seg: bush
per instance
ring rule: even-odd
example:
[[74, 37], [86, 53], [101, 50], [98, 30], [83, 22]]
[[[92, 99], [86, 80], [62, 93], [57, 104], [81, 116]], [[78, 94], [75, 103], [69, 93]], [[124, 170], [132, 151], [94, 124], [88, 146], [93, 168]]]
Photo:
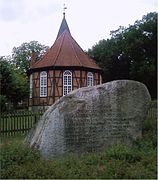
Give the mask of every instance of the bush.
[[0, 108], [1, 112], [3, 112], [8, 111], [12, 109], [12, 105], [10, 101], [9, 101], [5, 95], [0, 95], [0, 106], [1, 110]]
[[18, 166], [22, 166], [24, 164], [28, 162], [30, 163], [34, 162], [40, 158], [39, 152], [26, 146], [26, 145], [20, 142], [15, 141], [11, 142], [9, 140], [9, 143], [2, 145], [1, 150], [0, 156], [1, 172], [1, 178], [10, 178], [13, 173], [13, 169]]
[[129, 163], [133, 163], [137, 161], [140, 161], [141, 159], [141, 154], [138, 152], [130, 149], [124, 145], [119, 145], [115, 146], [110, 149], [106, 152], [107, 155], [110, 159], [123, 160]]

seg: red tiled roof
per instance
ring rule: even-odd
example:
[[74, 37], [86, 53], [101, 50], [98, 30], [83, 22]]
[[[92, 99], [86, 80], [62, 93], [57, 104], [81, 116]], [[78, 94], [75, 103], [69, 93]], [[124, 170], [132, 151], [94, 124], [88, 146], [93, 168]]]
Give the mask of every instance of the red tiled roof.
[[54, 44], [45, 54], [41, 59], [33, 63], [32, 64], [31, 69], [38, 68], [49, 67], [54, 66], [71, 67], [73, 66], [91, 68], [100, 70], [99, 66], [90, 58], [88, 56], [82, 49], [78, 44], [73, 38], [70, 33], [65, 17], [64, 15], [64, 17], [58, 33], [57, 38]]

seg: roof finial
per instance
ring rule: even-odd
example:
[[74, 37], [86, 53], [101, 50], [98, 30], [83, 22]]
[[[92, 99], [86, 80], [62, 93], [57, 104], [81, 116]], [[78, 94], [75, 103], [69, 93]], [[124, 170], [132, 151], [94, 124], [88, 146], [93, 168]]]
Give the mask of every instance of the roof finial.
[[65, 6], [65, 2], [63, 5], [63, 14], [65, 18], [65, 10], [68, 8]]

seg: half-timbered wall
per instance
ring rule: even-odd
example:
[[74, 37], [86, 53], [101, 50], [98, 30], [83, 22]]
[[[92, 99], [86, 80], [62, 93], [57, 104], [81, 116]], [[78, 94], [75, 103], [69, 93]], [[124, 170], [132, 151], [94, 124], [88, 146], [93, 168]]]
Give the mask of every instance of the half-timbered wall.
[[[53, 104], [56, 100], [63, 96], [63, 72], [66, 70], [47, 70], [47, 97], [40, 97], [40, 72], [33, 72], [32, 75], [32, 85], [33, 89], [32, 98], [30, 98], [29, 102], [29, 106], [49, 106]], [[87, 85], [87, 76], [88, 72], [92, 72], [93, 74], [93, 84], [96, 85], [100, 84], [101, 82], [101, 76], [99, 72], [95, 72], [82, 70], [70, 70], [72, 73], [72, 90], [74, 90], [82, 87], [86, 87]]]

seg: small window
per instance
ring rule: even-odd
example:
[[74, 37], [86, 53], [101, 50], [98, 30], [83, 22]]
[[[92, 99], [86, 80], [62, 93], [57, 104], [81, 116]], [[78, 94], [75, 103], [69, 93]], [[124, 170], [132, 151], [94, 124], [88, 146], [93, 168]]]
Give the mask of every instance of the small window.
[[88, 72], [87, 77], [87, 85], [88, 87], [93, 86], [93, 74], [90, 72]]
[[30, 78], [30, 98], [32, 98], [33, 88], [32, 75], [31, 73]]
[[71, 71], [66, 70], [65, 72], [64, 70], [63, 77], [63, 95], [65, 95], [72, 91], [72, 75]]
[[47, 95], [47, 72], [44, 71], [40, 73], [40, 97], [46, 97]]

